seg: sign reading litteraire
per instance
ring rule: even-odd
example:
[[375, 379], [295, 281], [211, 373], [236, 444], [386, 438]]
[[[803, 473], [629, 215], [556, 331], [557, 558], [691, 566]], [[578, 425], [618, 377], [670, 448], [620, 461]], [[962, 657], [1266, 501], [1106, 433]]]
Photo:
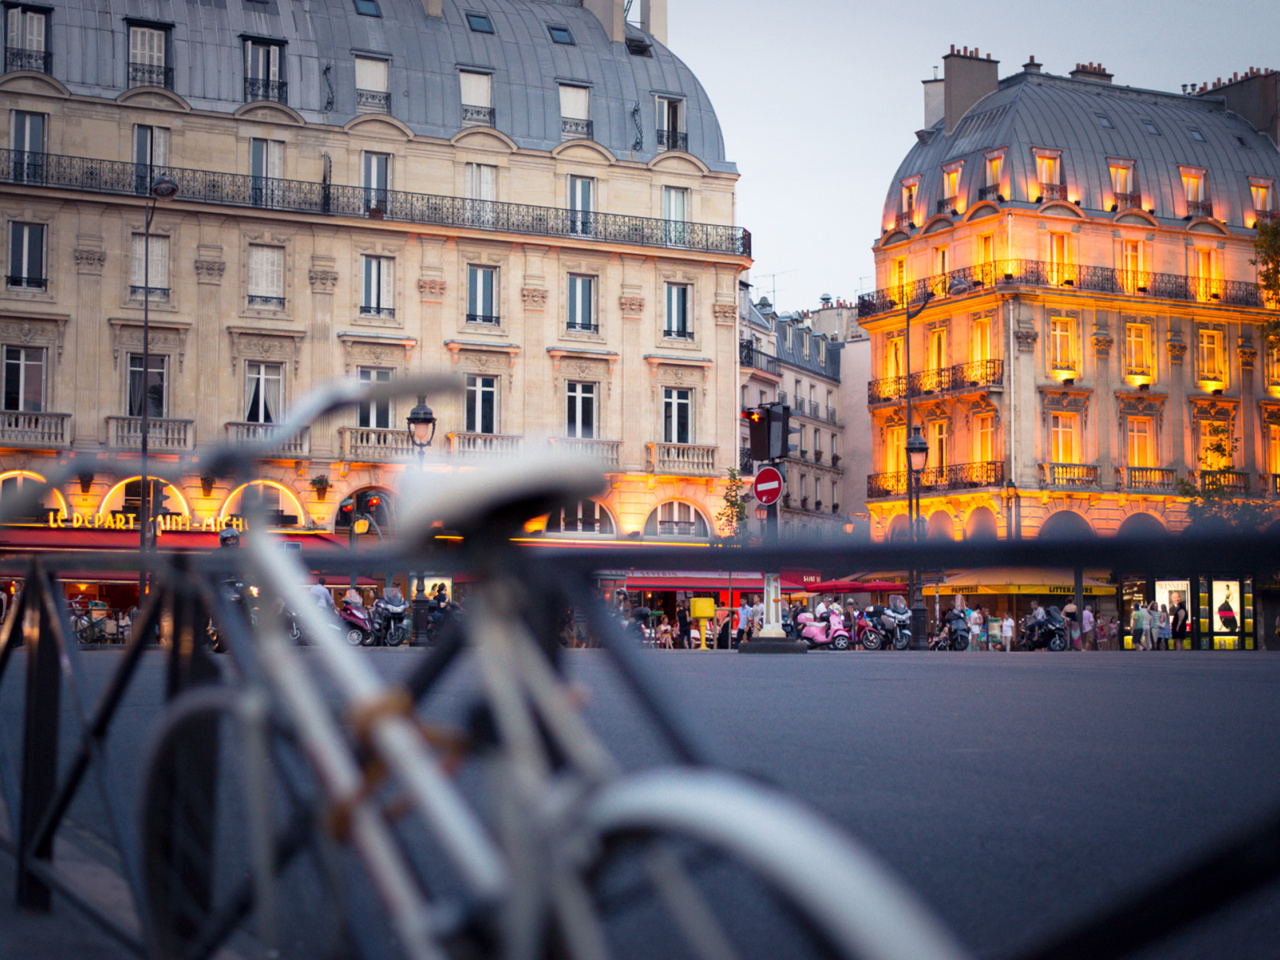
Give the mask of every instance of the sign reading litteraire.
[[771, 466], [765, 466], [760, 469], [755, 478], [753, 485], [753, 493], [759, 503], [766, 506], [770, 505], [778, 501], [783, 491], [783, 478], [781, 472]]

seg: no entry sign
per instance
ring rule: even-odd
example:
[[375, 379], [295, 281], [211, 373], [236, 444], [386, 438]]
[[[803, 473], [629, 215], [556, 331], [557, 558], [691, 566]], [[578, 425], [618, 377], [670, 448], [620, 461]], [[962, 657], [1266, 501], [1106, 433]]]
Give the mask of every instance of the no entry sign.
[[781, 497], [783, 490], [783, 478], [781, 472], [771, 466], [765, 466], [760, 469], [755, 478], [753, 485], [753, 493], [759, 503], [766, 506], [773, 504]]

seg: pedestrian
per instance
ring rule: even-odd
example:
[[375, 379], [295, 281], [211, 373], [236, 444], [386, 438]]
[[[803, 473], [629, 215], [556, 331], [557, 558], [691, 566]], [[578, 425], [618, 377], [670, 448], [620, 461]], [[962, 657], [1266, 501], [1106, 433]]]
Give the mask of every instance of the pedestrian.
[[1134, 649], [1149, 649], [1143, 644], [1147, 636], [1145, 628], [1146, 612], [1144, 604], [1136, 603], [1133, 608], [1131, 615], [1130, 632]]
[[683, 600], [678, 604], [677, 611], [678, 643], [681, 648], [689, 648], [690, 644], [690, 625], [689, 606], [687, 600]]
[[1159, 606], [1154, 600], [1148, 605], [1145, 626], [1148, 643], [1148, 649], [1154, 650], [1159, 649], [1157, 642], [1157, 633], [1159, 614]]
[[1000, 630], [1002, 647], [1005, 652], [1012, 652], [1015, 626], [1015, 622], [1010, 611], [1006, 610], [1001, 620]]
[[1066, 631], [1070, 649], [1076, 650], [1080, 649], [1081, 641], [1081, 634], [1079, 622], [1079, 609], [1072, 597], [1062, 609]]
[[1188, 625], [1188, 611], [1180, 593], [1175, 592], [1170, 595], [1170, 602], [1172, 606], [1171, 617], [1171, 643], [1174, 650], [1183, 649]]
[[1172, 645], [1172, 626], [1169, 612], [1166, 605], [1160, 604], [1157, 622], [1157, 644], [1159, 649], [1171, 649]]
[[320, 577], [317, 582], [310, 587], [309, 591], [314, 598], [318, 606], [325, 610], [332, 611], [334, 606], [332, 595], [326, 584], [324, 577]]
[[1118, 642], [1120, 627], [1117, 616], [1112, 615], [1106, 627], [1106, 639], [1105, 643], [1107, 649], [1118, 649]]
[[1085, 650], [1097, 650], [1097, 643], [1095, 633], [1095, 619], [1091, 605], [1086, 605], [1082, 615], [1082, 645]]
[[752, 616], [753, 636], [758, 636], [762, 633], [764, 624], [764, 612], [765, 610], [762, 595], [756, 595], [752, 610]]
[[985, 617], [980, 609], [974, 609], [969, 614], [969, 624], [970, 638], [975, 650], [988, 650], [985, 628]]
[[748, 601], [748, 597], [743, 595], [738, 613], [738, 630], [732, 647], [736, 648], [743, 642], [749, 642], [750, 625], [752, 614], [752, 608]]

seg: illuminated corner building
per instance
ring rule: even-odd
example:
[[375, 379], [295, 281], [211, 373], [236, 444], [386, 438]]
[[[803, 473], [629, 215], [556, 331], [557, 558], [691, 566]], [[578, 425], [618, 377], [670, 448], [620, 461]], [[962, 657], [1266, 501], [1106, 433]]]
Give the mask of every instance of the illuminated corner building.
[[[1266, 351], [1259, 326], [1275, 314], [1259, 297], [1252, 259], [1256, 222], [1275, 217], [1280, 161], [1274, 112], [1279, 74], [1253, 70], [1214, 86], [1175, 94], [1118, 86], [1100, 65], [1080, 64], [1067, 77], [1045, 74], [1034, 58], [1019, 72], [1001, 79], [990, 56], [955, 48], [945, 59], [945, 78], [925, 81], [925, 125], [890, 186], [875, 252], [878, 290], [859, 299], [859, 321], [872, 337], [872, 376], [867, 395], [875, 454], [866, 492], [877, 540], [907, 535], [906, 403], [930, 448], [920, 498], [929, 536], [949, 539], [1065, 533], [1111, 535], [1186, 527], [1186, 500], [1176, 497], [1178, 479], [1237, 491], [1241, 497], [1274, 497], [1280, 472], [1280, 359]], [[907, 305], [918, 305], [927, 292], [935, 297], [910, 325], [910, 370], [904, 338]], [[1232, 453], [1213, 454], [1218, 437]]]
[[[726, 160], [717, 118], [697, 78], [665, 47], [666, 0], [636, 3], [640, 24], [625, 21], [625, 0], [333, 0], [163, 4], [104, 19], [100, 3], [60, 0], [48, 5], [8, 5], [0, 184], [6, 278], [0, 289], [0, 348], [4, 362], [0, 471], [43, 472], [43, 463], [75, 453], [88, 479], [64, 492], [72, 513], [129, 512], [129, 489], [104, 506], [140, 445], [140, 413], [148, 403], [150, 453], [162, 460], [214, 442], [260, 438], [311, 388], [335, 376], [381, 381], [422, 373], [456, 373], [467, 382], [464, 397], [429, 400], [438, 421], [434, 469], [451, 469], [524, 451], [566, 449], [597, 458], [612, 476], [609, 498], [548, 522], [548, 533], [706, 539], [726, 469], [737, 457], [736, 364], [739, 273], [749, 264], [750, 237], [733, 223], [736, 168]], [[383, 488], [416, 459], [404, 421], [415, 398], [321, 421], [260, 466], [280, 526], [333, 530], [340, 500]], [[226, 489], [192, 475], [174, 487], [198, 522], [238, 510]], [[150, 232], [149, 279], [144, 282], [145, 196], [161, 172], [179, 182], [178, 198], [158, 206]], [[141, 357], [143, 304], [150, 312], [150, 370]]]

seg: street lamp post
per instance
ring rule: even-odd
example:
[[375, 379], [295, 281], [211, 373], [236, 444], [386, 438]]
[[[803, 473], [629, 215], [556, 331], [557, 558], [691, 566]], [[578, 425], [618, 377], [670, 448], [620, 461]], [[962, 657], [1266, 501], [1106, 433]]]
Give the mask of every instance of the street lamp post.
[[[434, 437], [437, 421], [431, 409], [426, 405], [425, 396], [420, 395], [417, 404], [406, 417], [410, 442], [418, 452], [420, 469], [425, 469], [425, 454]], [[426, 643], [429, 605], [429, 599], [425, 595], [424, 585], [425, 571], [418, 571], [412, 602], [413, 606], [414, 644]]]
[[180, 188], [176, 180], [162, 172], [151, 181], [144, 222], [142, 368], [142, 383], [140, 435], [140, 551], [142, 555], [139, 576], [139, 607], [146, 591], [147, 565], [145, 557], [149, 547], [150, 535], [150, 487], [148, 475], [150, 385], [149, 316], [150, 286], [150, 231], [157, 202], [172, 200], [178, 193]]
[[[906, 454], [908, 462], [908, 514], [911, 532], [912, 545], [918, 544], [920, 528], [920, 475], [925, 468], [928, 457], [928, 445], [921, 433], [919, 425], [915, 425], [906, 443]], [[920, 573], [917, 566], [910, 570], [912, 614], [912, 633], [913, 641], [917, 647], [924, 643], [925, 625], [925, 614]]]

